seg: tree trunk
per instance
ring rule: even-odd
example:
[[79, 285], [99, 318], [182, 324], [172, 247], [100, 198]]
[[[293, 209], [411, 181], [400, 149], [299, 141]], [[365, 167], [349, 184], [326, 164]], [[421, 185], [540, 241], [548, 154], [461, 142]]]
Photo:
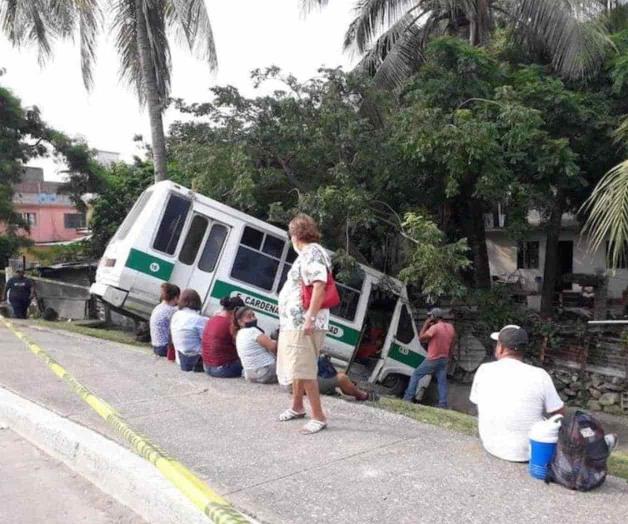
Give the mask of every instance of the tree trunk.
[[546, 229], [546, 237], [545, 258], [540, 312], [543, 317], [552, 317], [554, 309], [553, 302], [555, 294], [558, 275], [559, 253], [559, 241], [562, 222], [562, 199], [560, 195], [557, 195], [556, 204], [553, 208]]
[[491, 283], [489, 260], [486, 242], [486, 236], [483, 212], [484, 208], [481, 202], [474, 199], [469, 199], [464, 207], [465, 214], [461, 218], [461, 223], [471, 250], [474, 269], [474, 279], [475, 287], [479, 289], [490, 289]]
[[155, 183], [167, 179], [166, 166], [166, 146], [162, 115], [164, 108], [163, 100], [159, 93], [157, 85], [154, 65], [151, 58], [151, 47], [149, 39], [145, 9], [145, 4], [143, 0], [135, 0], [137, 32], [137, 44], [142, 74], [142, 84], [148, 109], [151, 132], [152, 152], [154, 165]]
[[476, 13], [469, 18], [470, 25], [469, 38], [470, 44], [474, 46], [483, 46], [487, 44], [490, 38], [491, 23], [490, 8], [490, 0], [477, 0], [476, 7]]

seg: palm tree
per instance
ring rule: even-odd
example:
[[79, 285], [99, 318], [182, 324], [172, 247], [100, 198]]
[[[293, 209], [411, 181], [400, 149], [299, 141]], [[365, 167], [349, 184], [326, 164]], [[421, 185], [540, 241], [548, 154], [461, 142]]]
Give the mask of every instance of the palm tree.
[[44, 62], [52, 53], [52, 42], [56, 39], [73, 39], [78, 35], [81, 57], [82, 76], [86, 88], [91, 88], [93, 83], [92, 69], [96, 56], [96, 45], [97, 35], [104, 27], [103, 11], [106, 7], [115, 39], [115, 43], [120, 59], [121, 78], [136, 90], [140, 103], [147, 106], [151, 130], [153, 159], [155, 167], [155, 181], [166, 180], [166, 147], [162, 116], [169, 100], [170, 88], [171, 56], [168, 37], [170, 32], [186, 41], [191, 51], [206, 61], [212, 70], [217, 67], [216, 51], [209, 17], [203, 0], [0, 0], [0, 28], [15, 46], [33, 44], [38, 47], [40, 62]]
[[[597, 184], [588, 200], [584, 204], [582, 210], [590, 212], [583, 230], [588, 236], [588, 243], [590, 251], [596, 251], [608, 241], [607, 256], [611, 268], [619, 268], [621, 262], [627, 263], [626, 256], [628, 248], [628, 158], [608, 172]], [[628, 147], [628, 116], [617, 131], [618, 142], [624, 142]]]
[[[608, 0], [357, 0], [355, 18], [347, 30], [344, 43], [344, 49], [356, 51], [362, 58], [359, 66], [372, 74], [380, 87], [396, 88], [421, 65], [421, 50], [432, 37], [448, 34], [464, 37], [473, 45], [485, 45], [490, 42], [492, 31], [496, 26], [508, 29], [520, 44], [547, 55], [556, 71], [568, 78], [586, 77], [598, 68], [610, 44], [603, 26], [595, 21], [597, 16], [607, 8]], [[326, 5], [330, 0], [301, 0], [305, 10]]]

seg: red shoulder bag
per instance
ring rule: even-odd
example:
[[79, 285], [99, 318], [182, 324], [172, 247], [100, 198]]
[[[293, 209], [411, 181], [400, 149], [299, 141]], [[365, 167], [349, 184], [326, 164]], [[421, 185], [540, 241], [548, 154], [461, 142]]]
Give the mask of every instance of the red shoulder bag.
[[[327, 275], [327, 279], [325, 287], [325, 292], [323, 301], [321, 305], [321, 309], [331, 309], [339, 305], [341, 301], [339, 293], [332, 273], [328, 270]], [[312, 299], [313, 289], [313, 285], [306, 286], [305, 284], [302, 284], [302, 304], [304, 309], [308, 310]]]

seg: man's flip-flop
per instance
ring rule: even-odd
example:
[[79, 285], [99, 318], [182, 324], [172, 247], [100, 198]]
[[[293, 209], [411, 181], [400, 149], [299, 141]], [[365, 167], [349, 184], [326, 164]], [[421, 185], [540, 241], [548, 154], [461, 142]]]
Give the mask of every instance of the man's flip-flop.
[[279, 420], [282, 421], [288, 421], [296, 419], [304, 418], [305, 416], [305, 412], [300, 413], [290, 408], [289, 408], [279, 415]]
[[301, 434], [306, 435], [310, 435], [319, 432], [323, 430], [327, 427], [327, 423], [325, 422], [314, 419], [310, 419], [306, 424], [301, 430]]

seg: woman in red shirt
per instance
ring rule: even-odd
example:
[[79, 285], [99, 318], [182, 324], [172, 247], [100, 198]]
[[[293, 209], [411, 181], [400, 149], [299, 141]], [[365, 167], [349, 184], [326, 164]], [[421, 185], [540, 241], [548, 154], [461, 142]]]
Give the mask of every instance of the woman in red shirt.
[[238, 356], [234, 341], [233, 322], [234, 310], [245, 305], [241, 297], [223, 297], [220, 302], [222, 309], [207, 321], [202, 337], [202, 354], [203, 366], [206, 373], [213, 377], [224, 378], [233, 378], [240, 377], [243, 369]]

